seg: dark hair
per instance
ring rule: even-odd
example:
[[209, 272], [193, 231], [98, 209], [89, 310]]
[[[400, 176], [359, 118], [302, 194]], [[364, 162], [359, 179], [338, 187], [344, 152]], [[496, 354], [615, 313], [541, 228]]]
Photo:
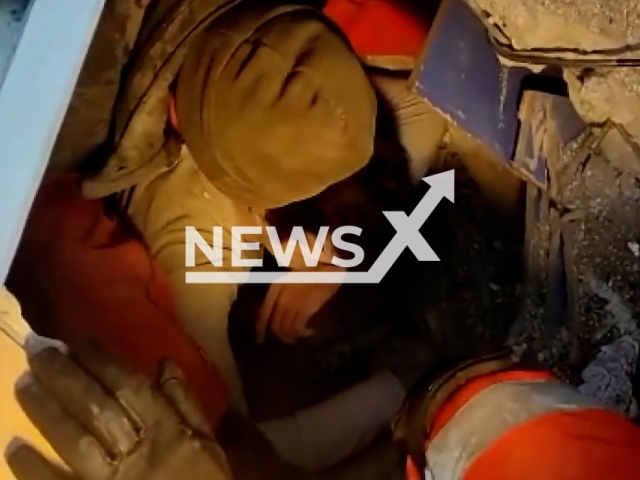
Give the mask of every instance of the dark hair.
[[408, 156], [400, 141], [397, 123], [393, 109], [382, 93], [376, 90], [378, 105], [373, 155], [367, 165], [351, 176], [332, 185], [316, 196], [266, 212], [266, 220], [277, 229], [281, 240], [288, 238], [294, 226], [301, 226], [309, 232], [317, 233], [321, 226], [328, 226], [331, 231], [347, 224], [362, 228], [359, 244], [369, 253], [375, 253], [386, 245], [395, 231], [381, 212], [389, 210], [399, 210], [406, 211], [411, 208], [415, 197], [415, 188], [410, 177]]

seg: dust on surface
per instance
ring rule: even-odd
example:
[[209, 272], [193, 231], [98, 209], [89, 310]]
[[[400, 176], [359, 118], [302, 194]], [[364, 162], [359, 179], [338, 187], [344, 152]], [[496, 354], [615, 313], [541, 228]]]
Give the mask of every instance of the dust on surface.
[[515, 47], [519, 49], [554, 48], [578, 48], [586, 50], [594, 50], [620, 47], [640, 43], [640, 8], [636, 0], [471, 0], [470, 4], [475, 4], [488, 14], [492, 22], [505, 32]]
[[[515, 50], [556, 50], [554, 57], [568, 59], [585, 58], [585, 52], [598, 52], [597, 58], [640, 58], [640, 4], [634, 0], [466, 0], [487, 17], [486, 23], [494, 26], [495, 34], [510, 42]], [[563, 74], [568, 84], [571, 99], [576, 109], [587, 122], [602, 122], [610, 118], [624, 125], [635, 139], [640, 141], [640, 74], [638, 68], [629, 68], [594, 66], [590, 68], [571, 68], [568, 64]]]
[[[640, 294], [640, 221], [640, 182], [635, 176], [612, 165], [603, 151], [597, 148], [589, 155], [579, 155], [584, 136], [568, 145], [552, 174], [554, 197], [550, 209], [559, 219], [569, 271], [567, 281], [572, 291], [568, 300], [575, 306], [575, 311], [567, 311], [567, 324], [551, 332], [545, 315], [544, 290], [540, 289], [527, 299], [517, 334], [534, 350], [540, 360], [570, 382], [581, 383], [580, 375], [584, 368], [597, 354], [601, 347], [625, 335], [640, 339], [638, 298]], [[543, 258], [548, 254], [549, 243], [545, 244], [543, 233], [537, 240], [536, 247]]]
[[570, 233], [576, 238], [572, 243], [572, 253], [575, 257], [575, 264], [577, 283], [577, 314], [582, 323], [579, 333], [582, 354], [577, 366], [581, 366], [594, 355], [599, 347], [622, 335], [629, 334], [638, 338], [638, 301], [640, 293], [640, 262], [630, 245], [634, 245], [640, 238], [640, 184], [634, 176], [616, 169], [608, 163], [605, 157], [597, 152], [588, 159], [583, 171], [568, 184], [563, 203], [571, 205], [581, 215], [571, 222]]
[[[620, 148], [621, 139], [606, 142], [587, 155], [579, 155], [584, 137], [566, 147], [562, 158], [549, 160], [551, 191], [547, 193], [529, 189], [529, 202], [542, 210], [537, 226], [529, 228], [526, 250], [529, 262], [521, 314], [511, 333], [512, 338], [525, 339], [531, 353], [569, 381], [579, 383], [582, 370], [596, 355], [602, 346], [624, 335], [638, 338], [638, 313], [640, 234], [638, 201], [640, 197], [638, 146]], [[494, 25], [494, 33], [518, 50], [552, 49], [556, 58], [568, 59], [585, 58], [586, 52], [597, 52], [601, 58], [640, 58], [640, 4], [633, 0], [468, 0], [469, 4], [484, 12], [487, 22]], [[572, 104], [587, 123], [615, 122], [628, 139], [637, 143], [640, 139], [640, 74], [638, 68], [574, 67], [566, 63], [564, 74]], [[567, 311], [550, 323], [551, 313], [562, 301], [556, 299], [556, 305], [549, 304], [549, 265], [551, 252], [561, 250], [567, 265]]]

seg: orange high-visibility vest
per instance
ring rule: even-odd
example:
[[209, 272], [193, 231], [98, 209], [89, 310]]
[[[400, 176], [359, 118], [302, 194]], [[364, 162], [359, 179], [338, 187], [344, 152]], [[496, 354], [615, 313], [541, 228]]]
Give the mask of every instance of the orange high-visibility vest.
[[[640, 428], [618, 413], [599, 406], [595, 401], [584, 396], [571, 386], [560, 382], [547, 372], [509, 371], [478, 377], [462, 387], [449, 398], [436, 417], [431, 435], [425, 447], [428, 467], [425, 477], [437, 480], [576, 480], [592, 479], [627, 480], [640, 478]], [[419, 480], [420, 476], [409, 459], [407, 469], [408, 480]]]
[[11, 287], [21, 303], [24, 317], [37, 324], [47, 324], [66, 339], [80, 338], [94, 340], [152, 379], [157, 379], [163, 359], [170, 359], [181, 368], [191, 389], [200, 401], [203, 411], [213, 427], [217, 425], [227, 406], [227, 387], [219, 373], [202, 356], [198, 347], [179, 325], [168, 280], [153, 260], [143, 244], [132, 232], [104, 215], [102, 201], [88, 200], [80, 195], [77, 175], [64, 173], [50, 176], [43, 181], [32, 208], [13, 267]]

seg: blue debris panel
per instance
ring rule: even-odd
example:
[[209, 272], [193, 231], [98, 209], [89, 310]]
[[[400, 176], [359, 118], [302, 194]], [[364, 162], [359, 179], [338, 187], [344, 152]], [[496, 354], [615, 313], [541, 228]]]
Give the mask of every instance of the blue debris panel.
[[587, 125], [583, 122], [567, 97], [536, 91], [525, 91], [522, 96], [519, 116], [520, 126], [513, 166], [520, 176], [535, 184], [540, 188], [546, 188], [548, 181], [547, 161], [558, 164], [566, 146], [582, 134], [587, 129]]
[[576, 268], [573, 250], [576, 235], [567, 227], [572, 214], [556, 202], [562, 203], [563, 178], [571, 175], [568, 167], [572, 163], [581, 163], [579, 157], [582, 149], [578, 149], [576, 159], [566, 158], [568, 145], [579, 140], [589, 127], [580, 119], [568, 97], [534, 91], [528, 91], [523, 93], [519, 116], [521, 124], [516, 155], [514, 161], [514, 169], [529, 180], [526, 209], [525, 244], [525, 260], [527, 275], [525, 289], [528, 295], [543, 297], [543, 313], [547, 334], [550, 338], [564, 327], [575, 333], [578, 327], [578, 320], [576, 316]]
[[505, 67], [501, 65], [488, 39], [485, 27], [463, 0], [444, 0], [432, 26], [422, 59], [413, 76], [412, 83], [415, 90], [456, 124], [490, 148], [497, 157], [506, 162], [511, 162], [514, 155], [518, 128], [518, 109], [521, 84], [524, 77], [532, 73], [527, 69]]

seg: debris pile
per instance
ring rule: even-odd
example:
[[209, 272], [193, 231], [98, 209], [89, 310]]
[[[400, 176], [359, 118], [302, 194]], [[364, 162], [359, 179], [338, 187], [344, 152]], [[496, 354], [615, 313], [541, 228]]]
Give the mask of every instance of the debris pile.
[[[610, 67], [619, 59], [640, 59], [640, 4], [634, 0], [466, 0], [483, 17], [493, 36], [514, 50], [524, 53], [539, 52], [555, 58], [555, 63], [564, 66], [564, 77], [568, 84], [570, 97], [579, 114], [588, 122], [603, 122], [609, 118], [625, 127], [636, 140], [640, 140], [640, 69], [632, 67]], [[536, 70], [540, 70], [540, 65], [524, 65]], [[508, 64], [512, 64], [512, 60], [504, 60]]]
[[[555, 247], [561, 250], [566, 272], [565, 323], [558, 326], [549, 322], [551, 306], [543, 300], [548, 297], [546, 271], [538, 270], [541, 281], [530, 280], [523, 315], [513, 332], [514, 342], [526, 345], [536, 354], [537, 358], [567, 380], [577, 385], [584, 383], [581, 389], [631, 415], [638, 412], [632, 405], [631, 388], [638, 358], [638, 347], [640, 340], [640, 261], [640, 221], [640, 181], [635, 174], [613, 163], [603, 148], [609, 135], [617, 135], [616, 131], [593, 127], [588, 132], [566, 146], [560, 158], [548, 159], [551, 187], [543, 194], [551, 196], [546, 216], [558, 218], [549, 230], [540, 229], [538, 237], [533, 239], [543, 266], [554, 247], [549, 239], [557, 236], [560, 240]], [[627, 161], [640, 161], [632, 155]]]
[[[632, 378], [635, 374], [640, 338], [640, 221], [640, 68], [615, 66], [619, 62], [640, 61], [640, 4], [633, 0], [467, 0], [468, 4], [480, 15], [504, 58], [505, 64], [513, 64], [514, 58], [524, 59], [520, 64], [539, 72], [541, 62], [526, 63], [527, 56], [547, 57], [549, 64], [562, 67], [572, 103], [581, 118], [591, 126], [586, 133], [553, 155], [546, 155], [549, 188], [538, 193], [545, 201], [534, 200], [545, 212], [529, 252], [530, 268], [523, 314], [512, 333], [513, 342], [527, 344], [538, 359], [585, 392], [631, 415], [638, 413], [632, 402]], [[549, 268], [556, 251], [565, 267], [560, 283], [568, 285], [564, 297], [548, 290], [559, 285]], [[562, 304], [564, 321], [554, 323], [552, 310], [558, 310]]]
[[640, 348], [637, 340], [630, 336], [624, 336], [610, 344], [603, 347], [598, 355], [585, 369], [582, 373], [584, 383], [577, 388], [584, 394], [597, 399], [607, 406], [635, 418], [638, 414], [638, 405], [633, 396], [633, 386], [631, 380], [635, 374]]
[[488, 16], [488, 20], [507, 36], [514, 48], [521, 50], [550, 49], [573, 49], [587, 51], [593, 51], [611, 49], [621, 49], [628, 46], [640, 44], [640, 8], [635, 0], [469, 0], [469, 3], [482, 11]]

